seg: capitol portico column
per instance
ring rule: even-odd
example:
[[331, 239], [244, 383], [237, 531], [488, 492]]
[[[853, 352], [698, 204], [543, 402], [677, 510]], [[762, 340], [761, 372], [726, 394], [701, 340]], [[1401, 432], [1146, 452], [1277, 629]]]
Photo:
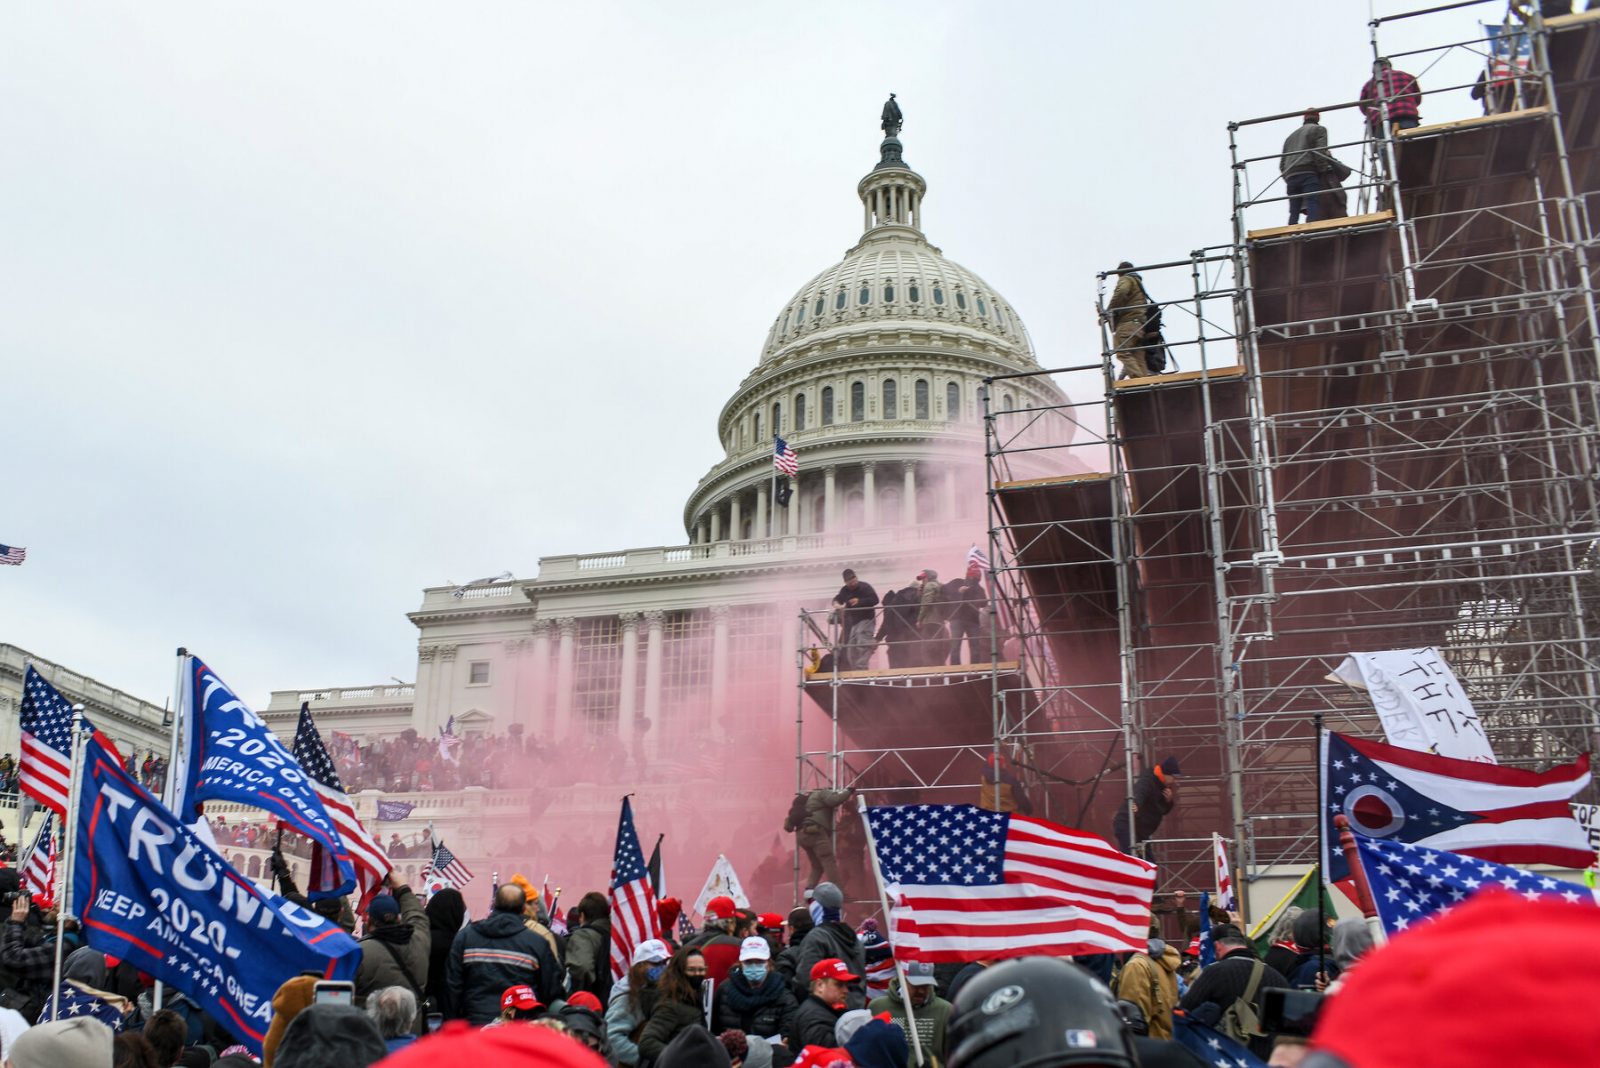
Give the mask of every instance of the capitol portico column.
[[436, 647], [429, 645], [423, 645], [418, 648], [418, 662], [414, 687], [414, 708], [416, 713], [421, 713], [420, 723], [421, 729], [431, 732], [433, 725], [438, 719], [434, 709], [433, 691], [435, 687], [435, 668]]
[[754, 538], [766, 538], [770, 536], [771, 532], [768, 526], [768, 502], [770, 486], [764, 481], [756, 488], [756, 507], [753, 534]]
[[712, 504], [710, 512], [710, 541], [715, 542], [722, 540], [721, 523], [721, 507], [720, 502]]
[[916, 525], [919, 521], [917, 510], [916, 461], [903, 461], [904, 473], [903, 488], [902, 519], [903, 525]]
[[729, 605], [719, 604], [712, 606], [710, 610], [713, 622], [713, 636], [711, 674], [712, 710], [712, 737], [720, 742], [725, 736], [723, 718], [728, 714], [727, 697], [729, 666]]
[[707, 544], [709, 541], [709, 529], [708, 520], [703, 513], [697, 524], [698, 540], [698, 544]]
[[742, 535], [742, 493], [737, 491], [730, 496], [729, 501], [730, 514], [728, 535], [730, 540], [739, 540]]
[[530, 708], [527, 723], [536, 735], [545, 736], [548, 725], [546, 721], [546, 695], [549, 689], [551, 621], [547, 620], [536, 620], [531, 627], [534, 639], [532, 669], [533, 683], [529, 702]]
[[957, 516], [957, 495], [956, 472], [955, 467], [948, 467], [943, 476], [944, 521], [953, 521]]
[[877, 521], [877, 500], [875, 480], [875, 461], [863, 462], [863, 522], [866, 527], [871, 528], [875, 526]]
[[638, 613], [625, 612], [619, 614], [621, 633], [621, 663], [620, 668], [618, 738], [624, 745], [628, 745], [633, 737], [636, 719], [637, 667], [637, 631], [640, 617]]
[[559, 633], [559, 643], [556, 679], [554, 739], [558, 744], [564, 742], [570, 729], [571, 704], [575, 655], [575, 639], [577, 620], [572, 617], [564, 617], [556, 620]]
[[[657, 610], [643, 612], [644, 620], [648, 628], [646, 654], [644, 716], [649, 721], [651, 737], [654, 741], [662, 737], [660, 728], [663, 649], [663, 632], [664, 612]], [[642, 745], [636, 749], [636, 759], [642, 756]]]
[[800, 476], [797, 472], [791, 479], [791, 495], [790, 502], [786, 509], [787, 515], [787, 534], [792, 536], [801, 533], [800, 518], [802, 497]]
[[825, 469], [824, 513], [823, 522], [823, 530], [830, 532], [834, 531], [838, 514], [836, 506], [836, 466], [830, 464]]

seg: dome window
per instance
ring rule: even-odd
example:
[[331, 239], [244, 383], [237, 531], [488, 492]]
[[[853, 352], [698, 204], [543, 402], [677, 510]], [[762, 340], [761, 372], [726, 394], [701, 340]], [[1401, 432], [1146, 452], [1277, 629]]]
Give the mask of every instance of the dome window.
[[946, 391], [946, 420], [955, 422], [961, 418], [961, 396], [959, 384], [952, 382], [947, 384]]
[[935, 305], [943, 305], [945, 301], [943, 290], [939, 285], [935, 284], [932, 290], [933, 301]]
[[858, 305], [865, 305], [869, 303], [871, 296], [870, 286], [864, 285], [860, 287], [858, 295]]
[[988, 312], [987, 306], [985, 300], [980, 295], [977, 299], [977, 305], [980, 316], [987, 316]]
[[788, 332], [790, 320], [790, 314], [786, 313], [783, 319], [781, 328], [780, 329], [780, 335]]
[[930, 419], [930, 385], [926, 379], [918, 379], [914, 385], [914, 418], [925, 421]]
[[831, 425], [834, 421], [834, 389], [830, 386], [822, 388], [821, 395], [820, 425]]
[[864, 382], [856, 381], [850, 385], [850, 419], [854, 422], [863, 422], [865, 418], [864, 395]]
[[847, 292], [841, 289], [836, 296], [835, 305], [835, 310], [841, 310], [845, 308], [847, 301]]
[[819, 317], [823, 314], [825, 307], [825, 297], [819, 296], [816, 300], [813, 313], [815, 317]]
[[783, 425], [781, 415], [781, 403], [773, 403], [771, 416], [772, 422], [772, 432], [775, 436], [783, 433]]
[[883, 299], [885, 303], [892, 303], [895, 299], [895, 288], [892, 283], [884, 285], [883, 294]]
[[909, 301], [915, 303], [920, 301], [920, 291], [919, 286], [915, 283], [911, 283], [908, 288], [908, 297]]
[[806, 430], [807, 399], [804, 393], [795, 395], [793, 407], [795, 432]]
[[804, 322], [806, 313], [806, 305], [803, 300], [797, 308], [796, 319], [796, 327], [800, 326]]
[[761, 413], [757, 412], [753, 414], [753, 439], [757, 444], [763, 441], [762, 427], [762, 418]]
[[883, 381], [881, 389], [884, 419], [898, 419], [897, 394], [897, 382], [892, 378], [888, 378]]
[[956, 302], [958, 309], [963, 310], [967, 309], [967, 300], [964, 291], [958, 290], [955, 295]]
[[1015, 411], [1015, 403], [1013, 395], [1008, 392], [1003, 394], [1002, 409], [1007, 412]]

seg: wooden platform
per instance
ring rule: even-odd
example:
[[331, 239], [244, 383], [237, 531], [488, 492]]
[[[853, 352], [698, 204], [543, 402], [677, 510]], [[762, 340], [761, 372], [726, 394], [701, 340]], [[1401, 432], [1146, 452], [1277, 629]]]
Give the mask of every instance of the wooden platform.
[[1248, 231], [1246, 237], [1248, 242], [1303, 234], [1309, 235], [1355, 227], [1385, 224], [1394, 220], [1393, 211], [1385, 211], [1298, 224]]

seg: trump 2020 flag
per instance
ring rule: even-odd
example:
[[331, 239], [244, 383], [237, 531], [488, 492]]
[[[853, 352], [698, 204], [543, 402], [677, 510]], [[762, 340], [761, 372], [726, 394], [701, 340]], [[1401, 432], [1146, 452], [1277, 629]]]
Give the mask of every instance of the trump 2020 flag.
[[867, 823], [891, 909], [892, 940], [897, 958], [935, 963], [1030, 956], [1139, 951], [1147, 949], [1156, 866], [1123, 853], [1100, 837], [1028, 817], [958, 804], [921, 804], [866, 808]]
[[1520, 869], [1407, 843], [1377, 840], [1356, 833], [1357, 855], [1366, 873], [1378, 915], [1386, 932], [1393, 935], [1445, 912], [1479, 892], [1494, 889], [1518, 894], [1531, 900], [1548, 895], [1573, 903], [1594, 901], [1586, 887]]
[[[1590, 783], [1589, 756], [1542, 772], [1444, 757], [1331, 732], [1323, 735], [1323, 803], [1330, 819], [1344, 813], [1356, 832], [1372, 837], [1419, 844], [1501, 863], [1543, 863], [1572, 868], [1588, 867], [1595, 858], [1568, 802]], [[1335, 885], [1349, 877], [1349, 865], [1335, 843], [1324, 842], [1324, 870]]]
[[172, 809], [189, 824], [199, 819], [198, 803], [211, 799], [231, 801], [259, 808], [327, 851], [331, 870], [328, 883], [307, 891], [310, 900], [350, 893], [357, 884], [351, 858], [319, 793], [302, 767], [258, 716], [241, 701], [198, 657], [188, 657], [186, 681], [180, 692], [178, 759], [170, 773], [173, 777]]
[[284, 981], [308, 971], [328, 979], [353, 980], [360, 958], [360, 946], [343, 930], [284, 898], [265, 894], [237, 872], [129, 775], [100, 735], [85, 743], [79, 799], [72, 899], [87, 943], [180, 990], [258, 1055], [271, 1020], [273, 994]]

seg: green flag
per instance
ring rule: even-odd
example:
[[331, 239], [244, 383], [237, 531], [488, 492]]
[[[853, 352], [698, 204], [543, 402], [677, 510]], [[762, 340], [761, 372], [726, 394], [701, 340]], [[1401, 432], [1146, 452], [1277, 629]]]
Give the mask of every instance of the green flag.
[[1291, 906], [1314, 911], [1318, 905], [1318, 892], [1320, 891], [1326, 915], [1330, 920], [1338, 919], [1331, 895], [1321, 881], [1319, 866], [1313, 866], [1291, 889], [1249, 932], [1253, 947], [1258, 956], [1264, 954], [1271, 945], [1271, 934], [1281, 917]]

